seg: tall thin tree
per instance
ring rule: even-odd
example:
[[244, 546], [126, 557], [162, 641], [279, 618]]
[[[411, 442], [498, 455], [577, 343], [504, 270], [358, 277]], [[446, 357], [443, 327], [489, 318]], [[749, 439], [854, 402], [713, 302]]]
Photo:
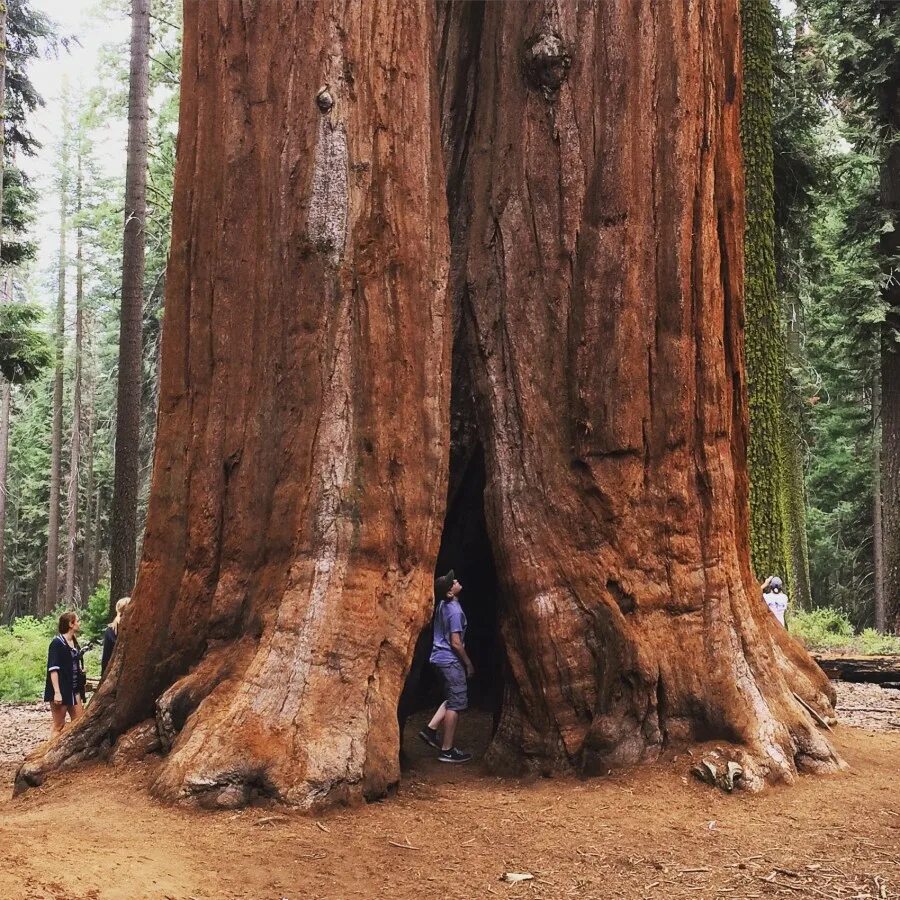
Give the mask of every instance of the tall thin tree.
[[84, 442], [85, 500], [84, 533], [81, 580], [81, 593], [83, 598], [89, 598], [93, 590], [93, 544], [95, 539], [93, 526], [94, 458], [95, 400], [94, 396], [95, 386], [93, 363], [90, 317], [85, 314], [83, 322], [84, 332], [82, 354], [82, 378], [85, 401], [84, 420]]
[[130, 593], [135, 578], [139, 473], [143, 289], [145, 253], [146, 188], [148, 126], [149, 60], [149, 22], [150, 0], [131, 0], [131, 53], [123, 256], [113, 498], [111, 518], [111, 607], [120, 596]]
[[78, 529], [80, 459], [81, 453], [82, 401], [83, 291], [83, 258], [81, 213], [82, 209], [82, 151], [83, 137], [79, 130], [77, 137], [76, 162], [75, 232], [76, 236], [76, 267], [74, 368], [72, 396], [72, 416], [69, 475], [67, 502], [66, 551], [64, 594], [65, 606], [70, 607], [75, 603], [76, 560]]
[[[0, 378], [0, 614], [3, 610], [5, 598], [5, 540], [8, 455], [11, 397], [11, 387], [5, 379]], [[0, 0], [0, 214], [3, 208], [5, 164], [5, 129], [6, 125], [5, 104], [6, 97], [7, 37], [7, 18], [8, 10], [5, 0]], [[0, 215], [0, 258], [2, 258], [2, 215]]]
[[874, 590], [874, 619], [876, 632], [884, 633], [886, 626], [886, 610], [884, 588], [884, 572], [882, 518], [881, 406], [881, 374], [879, 365], [872, 379], [872, 465], [873, 499], [873, 568]]
[[58, 582], [62, 427], [63, 381], [67, 257], [66, 244], [68, 223], [67, 212], [69, 181], [69, 120], [65, 111], [67, 104], [67, 92], [64, 87], [61, 152], [59, 162], [59, 202], [60, 208], [59, 231], [58, 284], [54, 349], [54, 366], [52, 414], [50, 493], [49, 500], [47, 565], [44, 612], [49, 614], [58, 602]]

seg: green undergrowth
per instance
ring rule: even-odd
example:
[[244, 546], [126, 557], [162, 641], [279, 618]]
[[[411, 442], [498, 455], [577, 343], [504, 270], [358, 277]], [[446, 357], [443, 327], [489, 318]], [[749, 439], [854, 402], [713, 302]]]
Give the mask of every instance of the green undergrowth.
[[820, 652], [827, 651], [844, 653], [848, 655], [885, 655], [900, 654], [900, 637], [880, 634], [870, 627], [856, 633], [847, 614], [841, 610], [825, 607], [806, 612], [795, 612], [789, 617], [788, 630], [811, 650]]
[[[62, 609], [41, 619], [31, 616], [18, 617], [10, 626], [0, 627], [0, 702], [34, 702], [42, 699], [45, 684], [48, 644], [57, 632], [58, 619]], [[81, 611], [82, 627], [79, 637], [81, 644], [101, 636], [106, 625], [108, 610], [108, 587], [102, 584], [91, 598], [86, 609]], [[86, 670], [90, 677], [99, 677], [101, 649], [99, 645], [85, 655]]]

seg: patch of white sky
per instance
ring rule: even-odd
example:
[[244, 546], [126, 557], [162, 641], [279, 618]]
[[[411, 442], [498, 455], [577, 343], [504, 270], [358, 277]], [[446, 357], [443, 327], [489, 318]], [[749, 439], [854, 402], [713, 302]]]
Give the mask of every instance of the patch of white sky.
[[[120, 48], [123, 54], [127, 53], [130, 27], [126, 4], [81, 0], [31, 0], [32, 7], [44, 13], [56, 23], [59, 35], [74, 39], [56, 55], [32, 61], [29, 70], [32, 81], [46, 103], [31, 115], [29, 127], [41, 146], [34, 157], [21, 157], [18, 162], [31, 179], [39, 198], [36, 219], [32, 227], [32, 237], [37, 245], [37, 256], [27, 290], [33, 301], [49, 306], [55, 300], [59, 234], [59, 194], [55, 184], [65, 108], [71, 121], [75, 119], [81, 99], [112, 77], [108, 54], [109, 48]], [[91, 133], [91, 153], [103, 176], [124, 177], [127, 136], [127, 124], [124, 108], [120, 117], [106, 121]]]

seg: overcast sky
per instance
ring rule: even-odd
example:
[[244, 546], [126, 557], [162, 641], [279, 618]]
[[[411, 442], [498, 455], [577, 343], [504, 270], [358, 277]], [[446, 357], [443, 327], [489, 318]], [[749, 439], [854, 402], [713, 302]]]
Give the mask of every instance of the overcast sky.
[[[40, 197], [38, 218], [33, 227], [38, 244], [38, 257], [32, 285], [33, 289], [45, 283], [54, 267], [58, 240], [58, 199], [52, 188], [52, 173], [60, 137], [62, 108], [60, 96], [64, 79], [68, 80], [72, 103], [98, 83], [98, 71], [101, 46], [128, 41], [129, 23], [126, 14], [119, 17], [99, 13], [97, 0], [30, 0], [33, 7], [44, 12], [58, 24], [60, 34], [74, 36], [79, 40], [56, 58], [36, 60], [31, 64], [30, 73], [37, 90], [44, 98], [46, 106], [36, 111], [30, 123], [35, 136], [43, 145], [34, 158], [21, 160], [21, 165], [32, 178]], [[110, 173], [124, 173], [125, 155], [126, 123], [122, 120], [98, 137], [93, 150], [100, 164]], [[43, 301], [44, 297], [36, 295], [33, 299]]]

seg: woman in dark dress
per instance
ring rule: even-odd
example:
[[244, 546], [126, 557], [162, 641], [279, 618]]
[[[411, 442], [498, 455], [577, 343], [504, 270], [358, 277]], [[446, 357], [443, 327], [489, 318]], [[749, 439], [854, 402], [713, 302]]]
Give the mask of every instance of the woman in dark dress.
[[116, 615], [114, 619], [107, 628], [104, 636], [101, 660], [101, 677], [104, 675], [117, 640], [117, 634], [120, 621], [123, 610], [130, 600], [130, 597], [123, 597], [118, 600], [116, 604]]
[[80, 625], [77, 614], [71, 611], [61, 614], [58, 624], [58, 633], [49, 644], [44, 700], [50, 702], [52, 722], [52, 735], [58, 734], [65, 725], [67, 712], [73, 722], [82, 714], [83, 706], [80, 694], [83, 669], [82, 657], [76, 635]]

